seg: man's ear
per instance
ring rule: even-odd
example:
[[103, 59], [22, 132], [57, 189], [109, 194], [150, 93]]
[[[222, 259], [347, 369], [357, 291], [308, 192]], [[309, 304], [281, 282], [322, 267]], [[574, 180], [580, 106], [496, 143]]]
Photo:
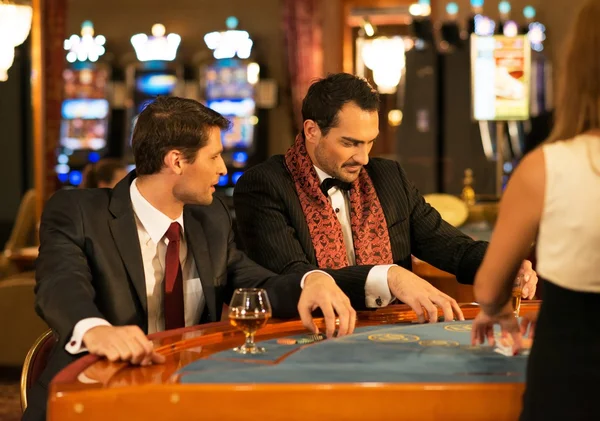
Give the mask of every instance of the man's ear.
[[305, 137], [307, 142], [316, 143], [321, 137], [321, 130], [316, 122], [312, 120], [308, 119], [304, 121], [303, 128]]
[[176, 150], [169, 150], [165, 155], [163, 162], [165, 167], [171, 172], [178, 175], [182, 174], [183, 168], [183, 160], [184, 162], [183, 156], [180, 151]]

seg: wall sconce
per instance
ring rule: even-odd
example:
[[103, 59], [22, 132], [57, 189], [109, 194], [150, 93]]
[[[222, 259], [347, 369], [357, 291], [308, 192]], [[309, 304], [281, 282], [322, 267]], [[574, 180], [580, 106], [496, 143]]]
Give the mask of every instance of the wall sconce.
[[383, 94], [392, 94], [396, 92], [399, 83], [402, 75], [402, 71], [405, 66], [405, 47], [403, 38], [398, 36], [393, 38], [384, 37], [380, 37], [365, 41], [361, 55], [365, 66], [373, 71], [373, 77], [379, 92]]
[[11, 0], [0, 0], [0, 81], [6, 81], [8, 78], [7, 70], [12, 66], [14, 59], [14, 49], [23, 43], [27, 38], [31, 28], [33, 11], [30, 4], [20, 2], [18, 3]]

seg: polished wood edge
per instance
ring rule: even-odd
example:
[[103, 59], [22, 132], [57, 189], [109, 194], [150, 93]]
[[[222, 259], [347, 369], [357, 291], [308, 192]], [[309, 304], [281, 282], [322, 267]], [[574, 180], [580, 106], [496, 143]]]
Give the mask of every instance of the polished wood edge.
[[[354, 391], [361, 389], [365, 391], [376, 391], [384, 386], [387, 391], [391, 390], [408, 392], [413, 391], [452, 391], [457, 392], [477, 390], [486, 391], [492, 391], [509, 390], [524, 383], [519, 382], [487, 383], [423, 383], [419, 382], [405, 383], [371, 382], [363, 382], [361, 383], [212, 383], [208, 384], [196, 383], [174, 383], [152, 384], [129, 386], [122, 386], [118, 388], [119, 397], [123, 398], [128, 394], [146, 393], [158, 391], [172, 390], [175, 386], [178, 391], [184, 393], [188, 391], [224, 392], [231, 391], [239, 392], [260, 393], [276, 390], [282, 392], [311, 392], [315, 390], [340, 392], [345, 391]], [[87, 397], [104, 394], [114, 395], [115, 389], [105, 388], [91, 388], [84, 391]], [[63, 399], [71, 394], [71, 392], [58, 396], [51, 394], [50, 400], [56, 400]], [[75, 389], [73, 392], [82, 392]]]
[[53, 335], [53, 331], [49, 329], [39, 336], [29, 350], [26, 356], [23, 364], [20, 382], [20, 398], [21, 408], [23, 413], [27, 407], [27, 392], [28, 388], [27, 386], [29, 370], [31, 369], [31, 363], [33, 358], [37, 353], [42, 345]]

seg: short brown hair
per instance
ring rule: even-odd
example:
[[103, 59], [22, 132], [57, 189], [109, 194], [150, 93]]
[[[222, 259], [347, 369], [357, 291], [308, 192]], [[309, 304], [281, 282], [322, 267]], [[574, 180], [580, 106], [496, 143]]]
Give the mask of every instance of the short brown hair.
[[176, 97], [158, 97], [146, 106], [139, 115], [133, 132], [132, 145], [137, 175], [149, 175], [157, 173], [162, 169], [165, 155], [172, 150], [179, 150], [188, 162], [194, 162], [198, 150], [207, 144], [208, 138], [208, 128], [218, 127], [222, 130], [228, 129], [230, 125], [229, 121], [220, 114], [194, 100]]

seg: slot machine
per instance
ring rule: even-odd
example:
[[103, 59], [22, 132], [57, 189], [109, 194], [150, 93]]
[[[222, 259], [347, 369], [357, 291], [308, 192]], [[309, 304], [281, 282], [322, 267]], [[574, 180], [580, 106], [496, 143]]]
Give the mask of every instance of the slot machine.
[[[470, 168], [475, 176], [473, 186], [477, 194], [493, 195], [495, 190], [495, 151], [494, 147], [495, 131], [495, 123], [486, 121], [473, 121], [472, 113], [471, 48], [467, 41], [443, 52], [440, 56], [440, 112], [441, 130], [440, 143], [441, 163], [440, 192], [456, 195], [460, 195], [466, 170]], [[496, 25], [494, 21], [483, 13], [483, 0], [471, 0], [471, 13], [467, 23], [468, 33], [480, 36], [490, 36], [494, 34]]]
[[137, 62], [126, 66], [126, 87], [128, 95], [126, 118], [126, 132], [124, 152], [124, 157], [131, 170], [134, 166], [133, 154], [131, 147], [131, 139], [138, 115], [148, 103], [158, 96], [181, 96], [183, 92], [183, 66], [175, 62], [181, 38], [178, 34], [172, 33], [166, 34], [166, 28], [161, 24], [154, 24], [150, 36], [142, 33], [132, 36], [131, 41], [137, 57]]
[[234, 17], [229, 17], [226, 21], [227, 30], [207, 33], [204, 38], [207, 47], [213, 51], [214, 61], [200, 66], [199, 75], [201, 90], [201, 98], [205, 105], [226, 117], [231, 123], [230, 129], [222, 133], [223, 157], [226, 164], [228, 173], [220, 179], [217, 189], [218, 194], [225, 197], [228, 204], [233, 193], [233, 188], [247, 167], [266, 159], [266, 136], [259, 135], [261, 129], [265, 128], [265, 115], [259, 109], [257, 99], [261, 67], [251, 59], [253, 42], [248, 32], [236, 29], [239, 21]]
[[94, 28], [92, 22], [86, 21], [82, 23], [81, 36], [74, 34], [64, 42], [64, 48], [67, 52], [66, 58], [68, 65], [63, 73], [63, 100], [61, 106], [61, 115], [59, 148], [57, 152], [57, 161], [55, 169], [60, 187], [78, 187], [82, 180], [82, 170], [87, 164], [96, 162], [109, 152], [108, 133], [111, 107], [108, 99], [109, 95], [110, 67], [97, 61], [105, 52], [105, 37], [101, 35], [94, 36]]

